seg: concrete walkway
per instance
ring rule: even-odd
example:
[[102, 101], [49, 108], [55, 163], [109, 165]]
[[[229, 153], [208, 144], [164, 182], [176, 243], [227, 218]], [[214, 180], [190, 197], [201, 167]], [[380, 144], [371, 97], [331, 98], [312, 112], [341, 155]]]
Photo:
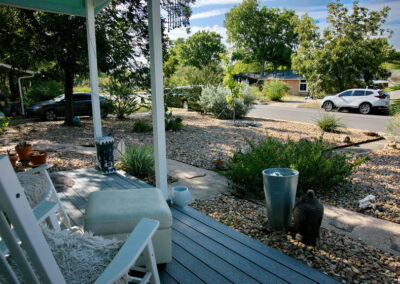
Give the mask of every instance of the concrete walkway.
[[185, 186], [189, 188], [192, 196], [192, 200], [196, 199], [203, 200], [209, 199], [219, 194], [224, 193], [228, 193], [229, 191], [227, 179], [215, 172], [196, 167], [180, 162], [173, 160], [168, 159], [168, 175], [175, 177], [179, 180], [169, 185], [169, 189], [176, 186]]

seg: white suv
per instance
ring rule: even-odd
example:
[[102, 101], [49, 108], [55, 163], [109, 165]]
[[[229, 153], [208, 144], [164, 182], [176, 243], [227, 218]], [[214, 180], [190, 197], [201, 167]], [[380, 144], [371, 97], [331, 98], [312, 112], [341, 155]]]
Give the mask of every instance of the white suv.
[[357, 108], [361, 114], [366, 114], [370, 113], [372, 109], [388, 109], [390, 101], [390, 96], [380, 90], [368, 89], [349, 89], [335, 95], [325, 97], [321, 103], [321, 107], [325, 109], [325, 111], [331, 111], [335, 108]]

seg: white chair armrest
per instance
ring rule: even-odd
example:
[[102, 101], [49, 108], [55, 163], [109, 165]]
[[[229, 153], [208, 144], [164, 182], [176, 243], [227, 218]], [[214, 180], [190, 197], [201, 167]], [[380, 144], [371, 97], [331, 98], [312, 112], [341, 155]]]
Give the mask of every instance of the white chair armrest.
[[110, 284], [124, 276], [135, 263], [140, 255], [151, 241], [154, 234], [159, 226], [159, 221], [145, 218], [144, 217], [137, 225], [133, 231], [129, 236], [126, 241], [112, 261], [103, 272], [95, 282], [95, 284]]
[[45, 171], [53, 166], [50, 164], [44, 164], [39, 166], [26, 171], [23, 173], [37, 173]]

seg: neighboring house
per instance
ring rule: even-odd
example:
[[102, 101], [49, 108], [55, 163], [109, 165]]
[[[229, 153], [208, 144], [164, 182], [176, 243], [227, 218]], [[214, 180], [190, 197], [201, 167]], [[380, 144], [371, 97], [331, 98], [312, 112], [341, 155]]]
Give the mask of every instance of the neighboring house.
[[259, 84], [263, 84], [266, 81], [270, 81], [274, 79], [277, 79], [282, 81], [286, 83], [290, 88], [289, 93], [293, 95], [298, 95], [296, 94], [304, 95], [308, 94], [308, 89], [306, 80], [301, 76], [300, 75], [295, 73], [291, 70], [274, 70], [260, 77], [258, 81]]
[[268, 73], [263, 76], [257, 73], [240, 73], [236, 75], [233, 75], [235, 80], [240, 81], [246, 81], [250, 84], [254, 84], [256, 83], [262, 85], [266, 81], [270, 81], [274, 79], [278, 79], [288, 84], [290, 88], [289, 93], [296, 95], [298, 94], [303, 95], [307, 95], [308, 93], [307, 83], [305, 79], [291, 70], [275, 70]]

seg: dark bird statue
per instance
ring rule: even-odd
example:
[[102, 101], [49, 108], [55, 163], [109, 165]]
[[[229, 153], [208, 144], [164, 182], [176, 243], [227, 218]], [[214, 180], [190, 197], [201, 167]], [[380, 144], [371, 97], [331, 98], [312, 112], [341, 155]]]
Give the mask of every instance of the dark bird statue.
[[321, 224], [323, 218], [324, 210], [322, 203], [317, 199], [313, 190], [308, 190], [306, 195], [302, 196], [299, 201], [295, 205], [293, 210], [294, 220], [294, 225], [295, 233], [299, 233], [302, 237], [302, 242], [307, 245], [316, 246], [316, 240], [320, 238], [319, 231]]

